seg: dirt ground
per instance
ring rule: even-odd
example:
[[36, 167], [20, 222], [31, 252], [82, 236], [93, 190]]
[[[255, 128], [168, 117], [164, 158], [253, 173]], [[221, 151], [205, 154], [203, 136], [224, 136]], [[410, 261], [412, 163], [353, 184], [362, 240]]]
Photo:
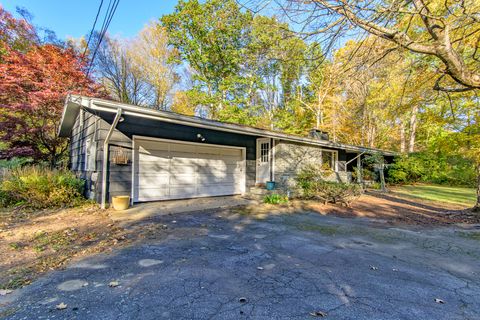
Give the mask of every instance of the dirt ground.
[[349, 208], [336, 205], [326, 205], [310, 204], [311, 207], [324, 214], [333, 214], [342, 216], [359, 217], [366, 217], [385, 220], [389, 223], [396, 224], [442, 225], [465, 223], [466, 224], [475, 224], [480, 223], [480, 215], [474, 213], [466, 207], [457, 205], [421, 200], [413, 200], [402, 197], [394, 192], [388, 193], [382, 193], [374, 191], [370, 191], [360, 197], [357, 201], [353, 202]]
[[404, 224], [415, 225], [429, 225], [472, 224], [480, 224], [480, 215], [474, 213], [466, 207], [458, 205], [405, 198], [395, 192], [383, 193], [376, 191], [368, 191], [356, 200], [351, 203], [350, 207], [343, 206], [339, 204], [325, 204], [315, 201], [293, 200], [288, 205], [278, 206], [264, 204], [257, 206], [250, 206], [244, 209], [239, 209], [241, 212], [255, 215], [260, 218], [264, 217], [274, 211], [278, 213], [293, 212], [301, 210], [305, 210], [317, 212], [322, 215], [331, 215], [343, 217], [363, 217], [384, 220], [387, 224], [398, 225]]
[[72, 260], [77, 259], [97, 253], [111, 251], [115, 248], [128, 245], [134, 240], [140, 240], [148, 235], [152, 228], [162, 227], [152, 225], [148, 228], [131, 227], [127, 229], [112, 220], [108, 210], [100, 210], [97, 205], [87, 205], [80, 208], [53, 210], [46, 210], [26, 213], [19, 210], [7, 212], [0, 212], [0, 289], [13, 289], [29, 284], [40, 275], [48, 271], [62, 268]]
[[[12, 289], [26, 285], [45, 272], [61, 268], [71, 261], [100, 252], [106, 252], [144, 239], [158, 236], [158, 230], [167, 227], [150, 221], [141, 221], [134, 224], [121, 224], [110, 218], [110, 210], [101, 210], [95, 205], [87, 205], [80, 208], [57, 210], [49, 210], [27, 213], [18, 210], [11, 212], [0, 212], [0, 289]], [[343, 217], [366, 217], [376, 219], [381, 219], [390, 224], [445, 225], [462, 223], [467, 224], [480, 224], [480, 215], [473, 213], [466, 208], [447, 204], [407, 199], [393, 193], [384, 194], [372, 191], [363, 195], [349, 207], [332, 204], [325, 205], [314, 201], [292, 201], [287, 205], [277, 205], [259, 204], [233, 208], [232, 211], [260, 218], [272, 215], [308, 211], [313, 211], [323, 215], [331, 215]]]

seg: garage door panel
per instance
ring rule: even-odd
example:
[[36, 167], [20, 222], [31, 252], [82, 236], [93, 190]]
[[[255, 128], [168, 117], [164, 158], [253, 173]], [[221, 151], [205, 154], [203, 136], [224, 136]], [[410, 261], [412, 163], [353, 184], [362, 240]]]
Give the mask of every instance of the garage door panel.
[[171, 164], [169, 172], [173, 175], [180, 174], [188, 174], [194, 176], [197, 170], [197, 165], [193, 164], [185, 165], [180, 164], [176, 163], [178, 164]]
[[171, 167], [174, 168], [178, 168], [184, 166], [189, 166], [196, 167], [197, 165], [197, 160], [193, 158], [188, 159], [184, 158], [172, 158], [170, 162]]
[[242, 150], [238, 149], [221, 147], [216, 147], [198, 146], [196, 150], [200, 157], [209, 156], [219, 156], [217, 155], [228, 156], [241, 157]]
[[242, 172], [242, 168], [241, 166], [233, 165], [225, 165], [221, 166], [215, 166], [211, 167], [205, 166], [199, 166], [198, 168], [198, 172], [200, 175], [205, 174], [238, 174]]
[[193, 186], [189, 187], [177, 187], [174, 186], [170, 187], [170, 197], [175, 198], [184, 198], [195, 197], [197, 192], [196, 191], [196, 187]]
[[170, 182], [170, 175], [168, 174], [153, 174], [155, 173], [149, 174], [141, 173], [138, 177], [138, 181], [142, 188], [148, 188], [152, 186], [157, 187], [162, 185], [163, 186], [167, 186]]
[[172, 186], [179, 185], [177, 186], [186, 185], [195, 185], [196, 181], [195, 182], [196, 178], [195, 175], [185, 174], [176, 174], [178, 175], [171, 174], [170, 177], [170, 183]]
[[200, 157], [208, 154], [213, 155], [218, 155], [221, 153], [218, 148], [206, 146], [197, 146], [197, 148], [196, 150]]
[[188, 160], [197, 159], [197, 155], [195, 153], [179, 152], [172, 152], [170, 153], [172, 160], [177, 161], [182, 161], [182, 159]]
[[170, 197], [168, 188], [150, 188], [148, 189], [141, 189], [141, 191], [138, 196], [138, 200], [141, 201], [146, 201], [165, 200], [170, 198]]
[[199, 196], [214, 196], [229, 195], [233, 194], [238, 193], [235, 188], [234, 184], [224, 184], [222, 185], [210, 186], [206, 186], [199, 190]]
[[213, 160], [220, 161], [228, 163], [235, 163], [242, 157], [240, 156], [223, 155], [203, 154], [198, 154], [197, 157], [199, 159], [205, 159], [211, 161]]
[[243, 152], [239, 149], [221, 147], [205, 146], [198, 146], [197, 149], [197, 153], [198, 153], [200, 157], [207, 156], [219, 156], [217, 155], [228, 156], [241, 157], [241, 152]]
[[186, 144], [174, 142], [161, 142], [136, 139], [135, 142], [137, 155], [135, 157], [136, 161], [135, 168], [135, 201], [148, 201], [224, 195], [243, 193], [245, 180], [243, 153], [241, 149], [228, 148], [201, 144]]
[[141, 159], [143, 161], [155, 161], [163, 159], [168, 160], [169, 160], [170, 153], [167, 151], [157, 151], [153, 150], [152, 152], [141, 152], [139, 155], [139, 159]]
[[231, 159], [233, 160], [225, 159], [198, 159], [195, 163], [199, 165], [199, 166], [218, 167], [223, 167], [231, 165], [235, 165], [240, 164], [238, 160]]
[[139, 151], [142, 152], [149, 152], [161, 150], [168, 151], [170, 146], [170, 143], [164, 142], [155, 141], [143, 140], [136, 140], [136, 144], [139, 145]]
[[173, 153], [179, 152], [182, 153], [189, 153], [187, 154], [195, 153], [196, 151], [196, 146], [191, 144], [174, 143], [170, 143], [170, 151]]
[[197, 177], [197, 181], [196, 181], [199, 186], [212, 184], [231, 183], [235, 183], [236, 179], [237, 179], [236, 176], [232, 175], [218, 176], [220, 175], [200, 175]]
[[142, 161], [141, 166], [142, 166], [141, 170], [137, 169], [134, 171], [138, 174], [143, 173], [169, 173], [169, 164], [158, 163], [154, 162], [147, 162], [143, 163]]

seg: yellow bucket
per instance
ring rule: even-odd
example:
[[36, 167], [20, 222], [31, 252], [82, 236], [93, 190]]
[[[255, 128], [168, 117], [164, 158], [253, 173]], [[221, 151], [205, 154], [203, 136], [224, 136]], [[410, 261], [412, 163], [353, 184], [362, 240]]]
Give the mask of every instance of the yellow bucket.
[[130, 196], [113, 196], [112, 199], [112, 205], [115, 210], [125, 210], [129, 208], [130, 202]]

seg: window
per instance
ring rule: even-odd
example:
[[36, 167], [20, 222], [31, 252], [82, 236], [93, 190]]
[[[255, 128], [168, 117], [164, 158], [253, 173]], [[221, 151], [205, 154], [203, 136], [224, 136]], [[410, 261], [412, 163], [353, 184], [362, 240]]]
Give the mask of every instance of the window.
[[91, 138], [87, 138], [85, 141], [84, 149], [85, 157], [85, 164], [84, 162], [85, 171], [95, 170], [95, 144], [93, 143], [92, 142]]
[[336, 167], [335, 169], [336, 157], [337, 153], [333, 151], [322, 150], [321, 163], [322, 169], [326, 170], [330, 170], [335, 171]]
[[260, 148], [260, 160], [263, 164], [264, 163], [269, 161], [269, 155], [270, 143], [266, 142], [268, 143], [261, 143]]

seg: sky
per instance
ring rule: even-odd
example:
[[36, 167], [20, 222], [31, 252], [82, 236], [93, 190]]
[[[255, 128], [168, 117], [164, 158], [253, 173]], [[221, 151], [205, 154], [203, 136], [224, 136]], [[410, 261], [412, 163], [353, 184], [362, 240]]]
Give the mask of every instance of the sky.
[[[26, 8], [33, 16], [33, 24], [54, 31], [59, 39], [65, 39], [68, 37], [78, 38], [82, 36], [88, 35], [92, 27], [101, 0], [0, 0], [0, 5], [10, 12], [14, 14], [17, 6]], [[172, 12], [178, 0], [120, 0], [119, 4], [108, 30], [108, 34], [124, 37], [132, 37], [140, 31], [148, 21], [157, 19], [161, 16]], [[110, 0], [103, 0], [103, 10], [99, 17], [96, 29], [100, 29], [104, 14]]]

